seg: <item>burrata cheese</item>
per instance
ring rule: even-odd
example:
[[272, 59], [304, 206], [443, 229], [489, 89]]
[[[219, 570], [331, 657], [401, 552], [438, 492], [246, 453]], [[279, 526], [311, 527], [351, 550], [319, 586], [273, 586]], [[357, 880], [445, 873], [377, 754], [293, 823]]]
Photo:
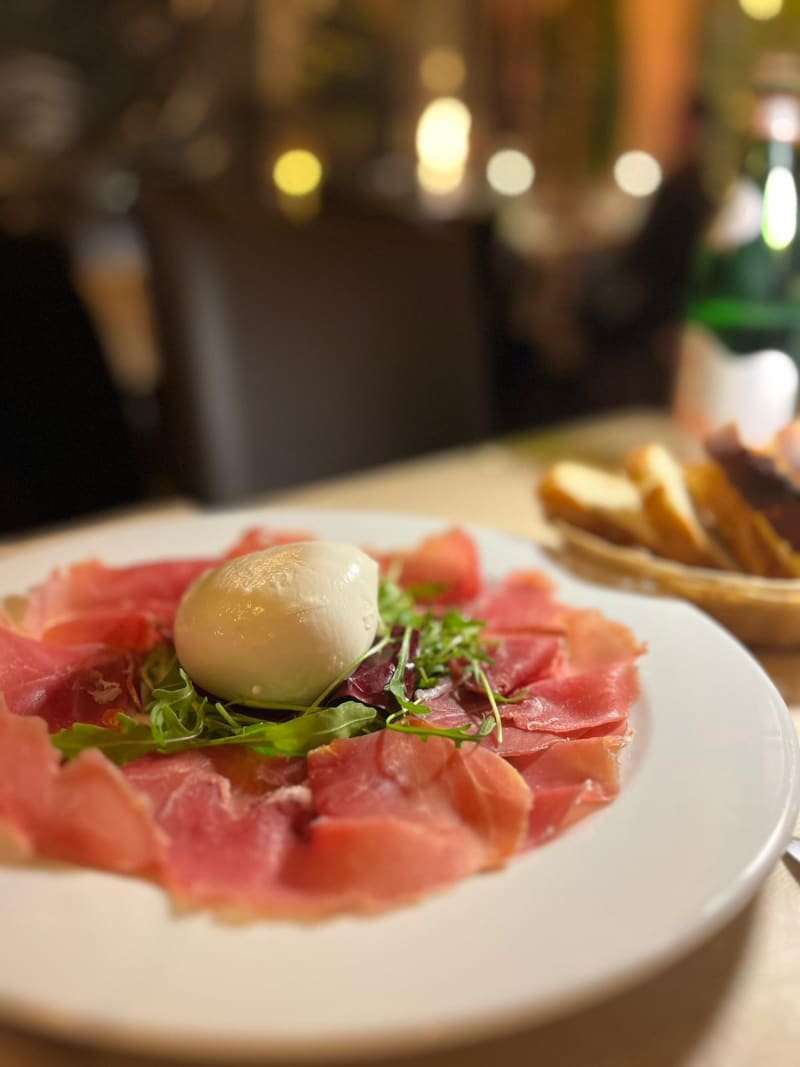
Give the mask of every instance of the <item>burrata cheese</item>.
[[376, 562], [355, 546], [325, 541], [310, 541], [278, 546], [234, 559], [201, 575], [188, 589], [177, 610], [174, 635], [177, 656], [182, 666], [198, 685], [226, 701], [270, 704], [309, 705], [371, 647], [378, 625], [378, 567]]

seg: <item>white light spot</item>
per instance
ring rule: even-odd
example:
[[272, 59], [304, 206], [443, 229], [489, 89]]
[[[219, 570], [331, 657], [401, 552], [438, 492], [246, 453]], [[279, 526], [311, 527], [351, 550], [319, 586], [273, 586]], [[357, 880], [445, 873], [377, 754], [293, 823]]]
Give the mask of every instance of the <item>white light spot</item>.
[[627, 194], [636, 197], [644, 197], [649, 196], [657, 190], [662, 180], [662, 172], [660, 164], [652, 155], [643, 151], [635, 150], [626, 152], [619, 156], [614, 165], [614, 177], [619, 187]]
[[515, 149], [503, 149], [493, 154], [488, 161], [486, 172], [488, 184], [497, 192], [506, 196], [516, 196], [527, 192], [532, 186], [535, 174], [535, 168], [529, 157], [524, 153]]
[[419, 161], [430, 170], [451, 171], [464, 165], [469, 151], [469, 136], [471, 125], [471, 114], [464, 102], [452, 97], [441, 97], [431, 102], [424, 110], [419, 120], [416, 133], [416, 147]]
[[787, 248], [793, 241], [797, 232], [797, 218], [798, 196], [794, 176], [788, 168], [783, 166], [776, 166], [771, 169], [766, 180], [764, 191], [761, 229], [764, 240], [768, 247], [777, 251]]

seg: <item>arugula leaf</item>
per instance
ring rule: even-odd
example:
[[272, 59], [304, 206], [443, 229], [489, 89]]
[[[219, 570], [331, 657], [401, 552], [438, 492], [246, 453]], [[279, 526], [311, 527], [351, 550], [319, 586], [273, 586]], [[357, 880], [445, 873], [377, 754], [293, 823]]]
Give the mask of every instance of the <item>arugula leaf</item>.
[[[492, 715], [485, 716], [479, 724], [473, 729], [468, 726], [451, 728], [445, 727], [430, 726], [422, 722], [409, 721], [408, 712], [404, 709], [389, 715], [385, 722], [386, 728], [399, 732], [417, 735], [423, 737], [438, 736], [447, 738], [454, 741], [457, 748], [467, 741], [478, 742], [493, 732], [496, 726], [495, 720]], [[430, 709], [420, 706], [414, 706], [414, 715], [428, 714]]]
[[53, 735], [50, 740], [67, 758], [73, 758], [86, 748], [98, 748], [114, 762], [121, 765], [151, 753], [164, 754], [223, 745], [249, 745], [265, 755], [293, 757], [307, 755], [311, 750], [341, 738], [351, 737], [366, 732], [378, 716], [376, 710], [355, 702], [348, 702], [333, 708], [322, 708], [282, 723], [266, 722], [236, 715], [230, 716], [237, 728], [235, 732], [217, 736], [202, 733], [192, 736], [179, 730], [175, 734], [156, 736], [151, 725], [121, 713], [118, 718], [119, 728], [103, 727], [90, 724], [78, 723]]
[[149, 723], [132, 717], [124, 713], [119, 713], [117, 720], [119, 724], [118, 729], [83, 723], [75, 723], [71, 727], [57, 732], [50, 737], [51, 742], [68, 758], [73, 758], [86, 748], [99, 748], [114, 762], [120, 765], [157, 750]]
[[452, 737], [458, 743], [464, 740], [480, 740], [495, 729], [498, 741], [502, 742], [502, 723], [498, 707], [503, 698], [493, 690], [484, 669], [492, 662], [489, 652], [481, 640], [481, 633], [485, 625], [481, 620], [472, 619], [453, 609], [438, 618], [430, 612], [419, 614], [411, 592], [400, 588], [388, 579], [381, 584], [380, 609], [384, 627], [404, 626], [404, 631], [396, 669], [386, 688], [395, 699], [402, 713], [429, 713], [425, 706], [408, 700], [405, 695], [405, 673], [408, 662], [411, 634], [416, 629], [419, 633], [419, 647], [413, 665], [417, 673], [417, 686], [422, 690], [432, 688], [441, 678], [449, 676], [454, 662], [463, 664], [467, 675], [472, 674], [486, 695], [492, 714], [484, 719], [475, 732], [467, 728], [451, 731], [421, 725], [412, 727], [402, 724], [399, 713], [395, 713], [386, 720], [386, 727], [426, 735], [437, 733]]
[[[306, 755], [314, 749], [338, 739], [351, 737], [368, 732], [378, 718], [376, 709], [355, 701], [347, 701], [334, 707], [318, 709], [282, 723], [262, 723], [262, 731], [270, 751], [265, 753], [292, 756]], [[258, 730], [255, 726], [244, 729], [238, 737], [264, 751], [257, 739]], [[210, 744], [223, 744], [230, 739], [221, 738]]]

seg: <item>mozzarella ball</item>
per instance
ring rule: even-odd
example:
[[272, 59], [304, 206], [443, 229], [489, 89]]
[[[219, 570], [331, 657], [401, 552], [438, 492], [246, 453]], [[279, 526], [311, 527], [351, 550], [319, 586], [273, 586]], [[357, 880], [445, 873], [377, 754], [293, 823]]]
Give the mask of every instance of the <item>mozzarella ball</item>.
[[234, 559], [202, 575], [187, 589], [176, 614], [174, 637], [178, 659], [191, 678], [203, 688], [226, 701], [271, 704], [308, 705], [370, 648], [378, 625], [378, 565], [357, 547], [338, 543], [315, 541], [282, 545]]

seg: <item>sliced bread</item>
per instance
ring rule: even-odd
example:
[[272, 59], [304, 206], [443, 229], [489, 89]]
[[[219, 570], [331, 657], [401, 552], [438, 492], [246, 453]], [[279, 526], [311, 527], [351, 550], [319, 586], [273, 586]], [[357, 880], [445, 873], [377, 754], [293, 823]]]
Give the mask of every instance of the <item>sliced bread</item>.
[[618, 544], [637, 544], [657, 551], [658, 537], [642, 506], [642, 500], [636, 485], [623, 475], [613, 474], [575, 461], [560, 461], [553, 466], [538, 487], [538, 496], [549, 519], [559, 519]]
[[710, 536], [699, 518], [684, 479], [683, 467], [666, 448], [659, 444], [651, 443], [634, 450], [625, 457], [625, 466], [629, 477], [639, 488], [644, 510], [661, 542], [660, 554], [689, 565], [735, 570], [736, 564], [727, 551]]

